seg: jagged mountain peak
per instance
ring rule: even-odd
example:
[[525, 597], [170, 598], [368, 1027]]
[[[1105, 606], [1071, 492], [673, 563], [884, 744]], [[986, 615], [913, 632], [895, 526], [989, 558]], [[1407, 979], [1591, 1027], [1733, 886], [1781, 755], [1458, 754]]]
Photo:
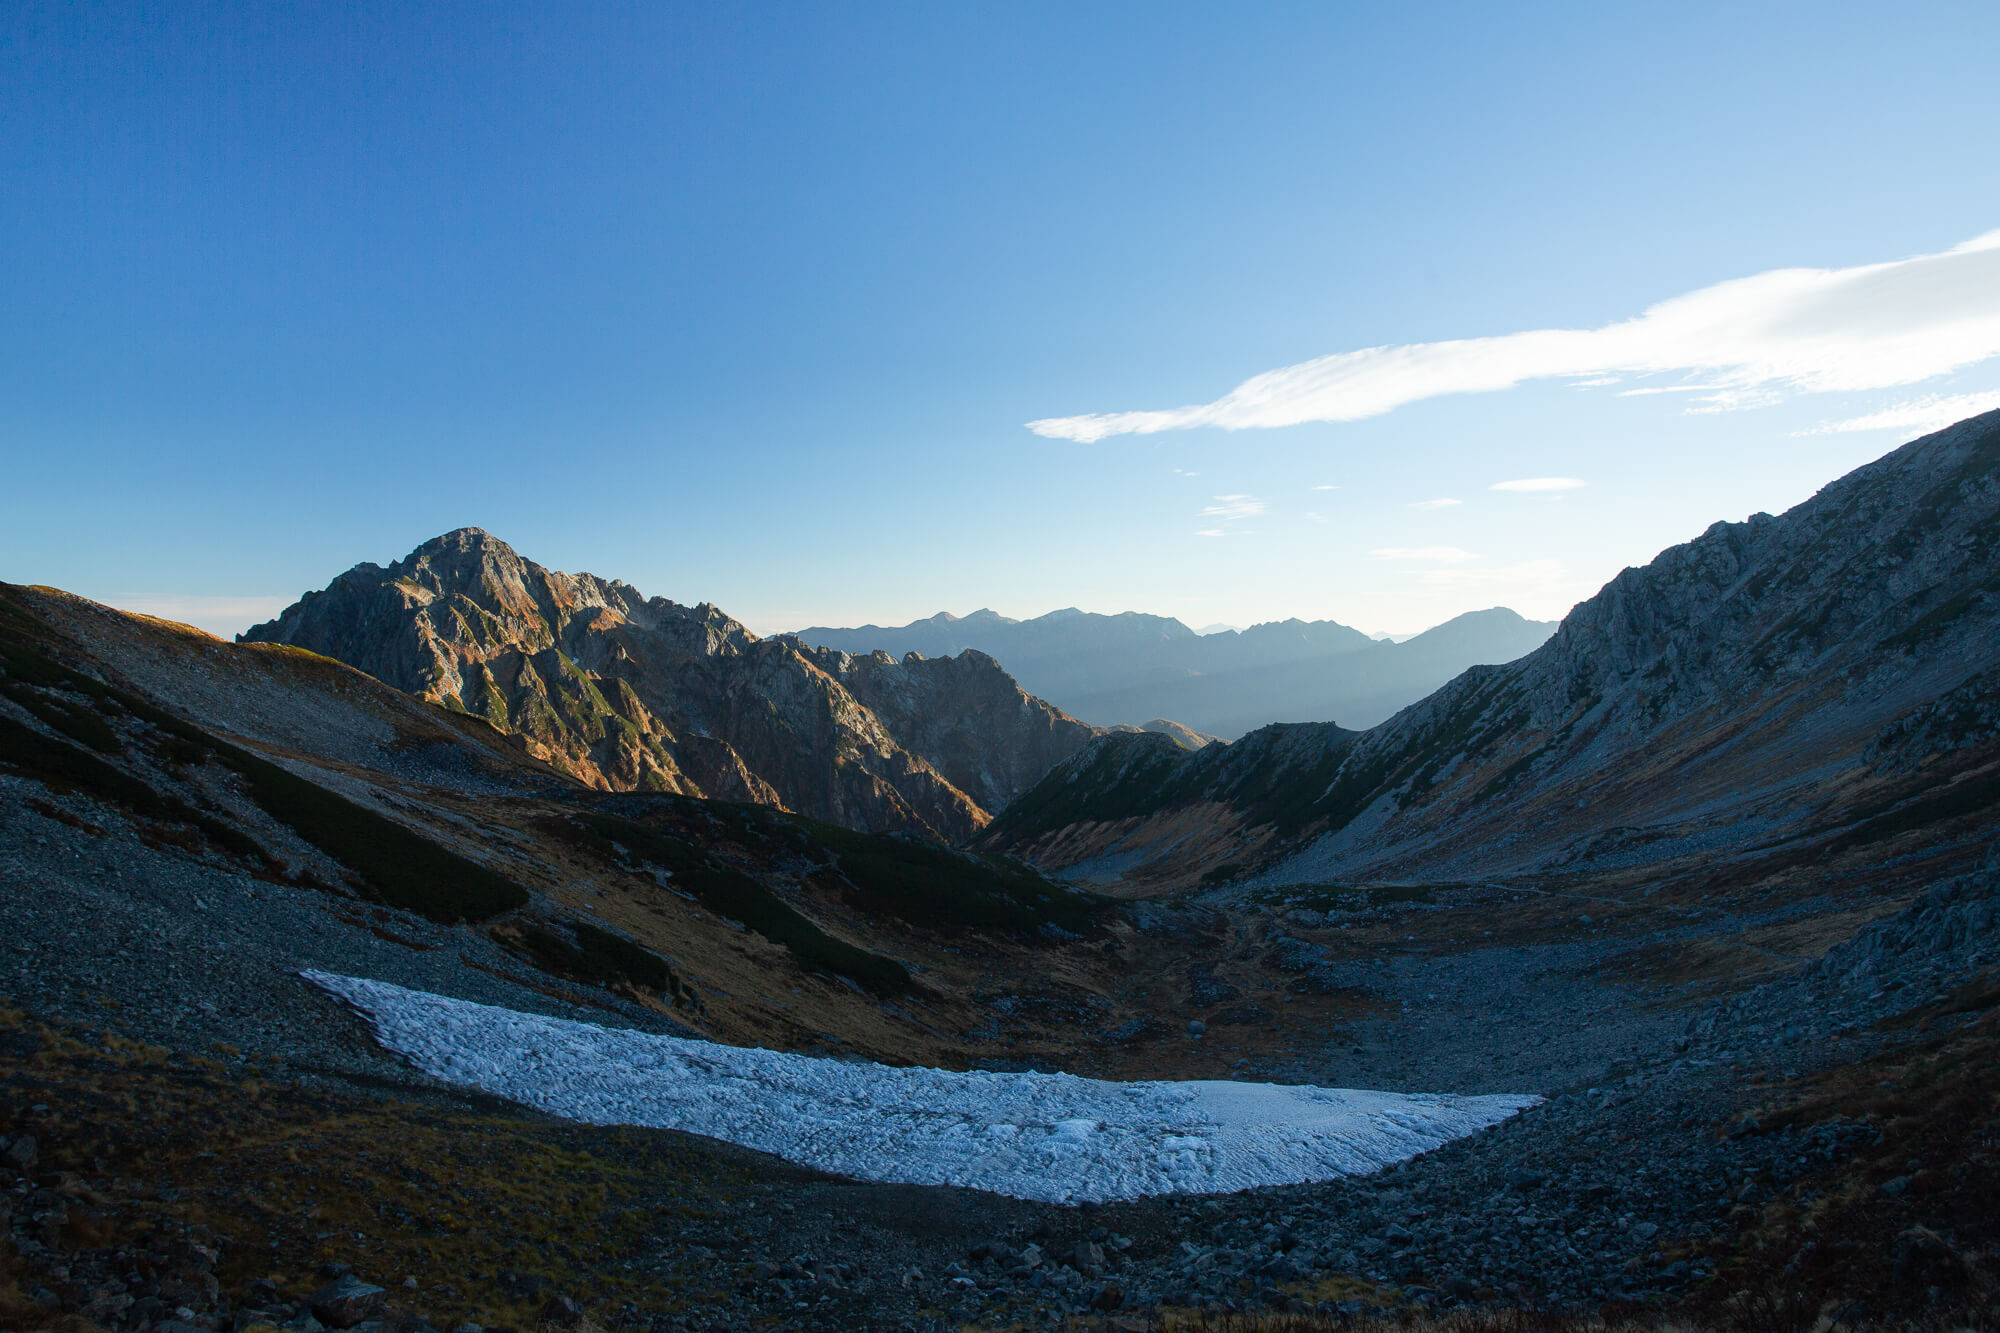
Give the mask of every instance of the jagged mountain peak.
[[498, 554], [513, 556], [517, 554], [512, 547], [486, 530], [475, 526], [466, 526], [449, 531], [420, 544], [406, 559], [413, 560], [448, 551], [465, 552], [490, 550]]
[[687, 607], [596, 576], [549, 571], [482, 529], [462, 528], [427, 541], [388, 568], [361, 563], [242, 638], [292, 644], [341, 660], [406, 691], [485, 719], [546, 761], [595, 786], [646, 789], [773, 804], [855, 828], [919, 828], [954, 841], [970, 836], [996, 810], [1094, 732], [1026, 694], [989, 657], [862, 664], [816, 660], [792, 639], [762, 640], [709, 602]]

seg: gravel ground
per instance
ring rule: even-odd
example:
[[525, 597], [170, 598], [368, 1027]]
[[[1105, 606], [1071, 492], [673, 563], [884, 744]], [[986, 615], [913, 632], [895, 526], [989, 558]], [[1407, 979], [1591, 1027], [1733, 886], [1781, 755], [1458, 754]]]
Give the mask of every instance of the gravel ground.
[[206, 1051], [217, 1043], [281, 1057], [299, 1071], [428, 1084], [401, 1062], [379, 1051], [350, 1013], [298, 980], [298, 969], [316, 967], [555, 1016], [697, 1035], [657, 1013], [595, 989], [569, 1005], [552, 996], [550, 980], [525, 967], [478, 930], [449, 927], [315, 889], [254, 878], [140, 841], [135, 832], [107, 838], [50, 818], [29, 805], [30, 800], [116, 829], [127, 822], [115, 811], [73, 798], [50, 798], [39, 784], [0, 773], [0, 907], [7, 943], [0, 965], [7, 1001], [48, 1019], [91, 1025], [110, 1023], [130, 1038], [181, 1050]]
[[[1576, 983], [1604, 946], [1477, 950], [1437, 959], [1395, 958], [1329, 978], [1391, 998], [1396, 1011], [1329, 1034], [1301, 1034], [1293, 1069], [1244, 1071], [1398, 1090], [1543, 1092], [1552, 1100], [1506, 1124], [1370, 1177], [1210, 1198], [1170, 1198], [1093, 1209], [1032, 1204], [966, 1191], [836, 1181], [718, 1146], [723, 1159], [759, 1162], [759, 1195], [730, 1216], [684, 1222], [650, 1237], [636, 1263], [727, 1278], [727, 1302], [698, 1316], [626, 1313], [636, 1327], [729, 1327], [759, 1315], [807, 1327], [922, 1326], [939, 1320], [1048, 1324], [1077, 1312], [1167, 1304], [1221, 1308], [1335, 1306], [1376, 1283], [1445, 1305], [1490, 1298], [1572, 1305], [1674, 1292], [1704, 1274], [1673, 1253], [1866, 1139], [1863, 1127], [1718, 1135], [1758, 1099], [1755, 1075], [1793, 1075], [1861, 1057], [1891, 1039], [1866, 1024], [1936, 998], [1996, 959], [2000, 874], [1990, 865], [1864, 931], [1814, 966], [1741, 998], [1674, 1015], [1633, 1003], [1615, 985]], [[560, 1017], [673, 1031], [669, 1020], [595, 992], [566, 1004], [483, 936], [304, 889], [229, 874], [178, 851], [85, 832], [29, 806], [51, 800], [38, 785], [0, 775], [0, 972], [8, 1003], [47, 1019], [198, 1053], [226, 1045], [282, 1061], [285, 1077], [430, 1097], [453, 1097], [373, 1047], [354, 1017], [295, 978], [307, 966]]]

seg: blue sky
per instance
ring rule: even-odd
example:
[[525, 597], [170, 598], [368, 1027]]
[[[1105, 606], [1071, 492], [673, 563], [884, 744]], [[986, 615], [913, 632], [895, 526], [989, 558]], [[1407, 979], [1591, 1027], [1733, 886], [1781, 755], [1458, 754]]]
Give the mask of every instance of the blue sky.
[[[544, 564], [616, 576], [679, 601], [711, 600], [761, 631], [956, 611], [1141, 610], [1240, 624], [1295, 615], [1402, 633], [1494, 603], [1548, 617], [1713, 520], [1784, 507], [1955, 410], [2000, 403], [1998, 248], [1959, 249], [2000, 229], [2000, 7], [1968, 3], [1863, 6], [985, 5], [752, 6], [8, 6], [0, 20], [0, 575], [234, 629], [363, 559], [386, 562], [452, 526], [482, 525]], [[1077, 420], [1187, 409], [1152, 433], [1104, 433]], [[1543, 345], [1509, 334], [1612, 329]], [[1716, 286], [1792, 268], [1815, 276]]]

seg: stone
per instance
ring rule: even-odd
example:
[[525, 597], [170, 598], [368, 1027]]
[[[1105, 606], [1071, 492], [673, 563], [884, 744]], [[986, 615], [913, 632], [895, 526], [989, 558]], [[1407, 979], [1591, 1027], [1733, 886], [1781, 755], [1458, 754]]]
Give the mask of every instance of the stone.
[[351, 1329], [377, 1315], [381, 1309], [386, 1295], [384, 1289], [367, 1283], [349, 1273], [328, 1284], [311, 1295], [308, 1302], [312, 1315], [332, 1329]]
[[107, 1292], [91, 1298], [79, 1307], [78, 1313], [95, 1324], [102, 1326], [112, 1325], [120, 1320], [134, 1304], [134, 1298], [124, 1293]]
[[1454, 1274], [1446, 1277], [1440, 1282], [1437, 1289], [1440, 1295], [1449, 1300], [1462, 1303], [1474, 1301], [1479, 1287], [1473, 1280], [1461, 1274]]
[[205, 1307], [214, 1303], [220, 1295], [218, 1280], [209, 1272], [196, 1272], [162, 1279], [158, 1285], [158, 1296], [170, 1306]]
[[186, 1272], [211, 1272], [220, 1259], [219, 1251], [215, 1248], [192, 1239], [183, 1238], [171, 1242], [167, 1248], [170, 1264]]
[[558, 1295], [549, 1299], [542, 1307], [538, 1317], [544, 1327], [574, 1329], [584, 1321], [584, 1312], [580, 1304], [566, 1296]]
[[8, 1146], [4, 1154], [0, 1154], [0, 1158], [17, 1171], [23, 1173], [30, 1171], [36, 1162], [38, 1154], [38, 1142], [34, 1135], [24, 1134], [15, 1138]]
[[1187, 1025], [1187, 1031], [1189, 1035], [1199, 1037], [1205, 1034], [1206, 1026], [1204, 1022], [1198, 1019], [1189, 1021]]
[[1124, 1301], [1124, 1292], [1119, 1284], [1107, 1281], [1096, 1287], [1089, 1298], [1089, 1308], [1100, 1311], [1111, 1311], [1120, 1308]]
[[1101, 1245], [1091, 1241], [1078, 1241], [1072, 1249], [1068, 1258], [1069, 1265], [1085, 1277], [1096, 1277], [1102, 1273], [1105, 1263], [1105, 1254]]

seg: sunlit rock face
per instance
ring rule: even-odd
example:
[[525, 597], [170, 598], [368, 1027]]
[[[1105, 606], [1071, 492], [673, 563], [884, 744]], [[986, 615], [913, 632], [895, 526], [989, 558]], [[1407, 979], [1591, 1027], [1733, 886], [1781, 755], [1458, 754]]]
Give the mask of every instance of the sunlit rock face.
[[658, 791], [776, 805], [860, 830], [917, 829], [956, 841], [977, 832], [997, 809], [1096, 733], [1024, 692], [989, 658], [874, 663], [803, 651], [795, 641], [761, 639], [710, 604], [686, 607], [595, 576], [547, 571], [480, 529], [466, 528], [436, 538], [389, 567], [362, 563], [244, 636], [245, 641], [287, 643], [342, 660], [404, 690], [483, 719], [562, 772], [604, 789]]

